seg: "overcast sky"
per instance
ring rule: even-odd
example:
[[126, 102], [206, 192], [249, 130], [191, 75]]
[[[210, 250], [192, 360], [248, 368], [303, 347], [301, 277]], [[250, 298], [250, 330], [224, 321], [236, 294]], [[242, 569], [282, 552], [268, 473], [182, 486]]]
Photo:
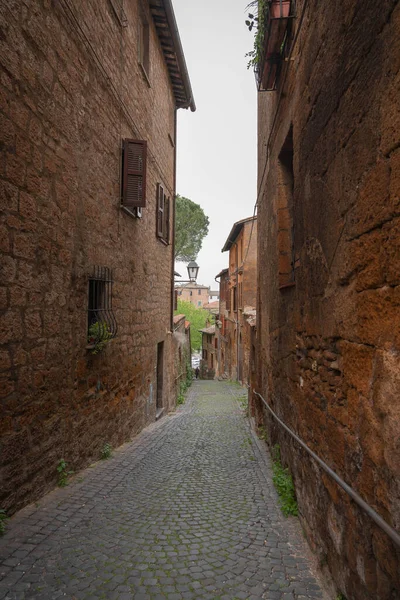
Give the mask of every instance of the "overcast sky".
[[[246, 0], [172, 0], [197, 108], [195, 113], [182, 109], [178, 111], [178, 123], [177, 192], [199, 204], [210, 219], [209, 235], [204, 239], [197, 261], [200, 267], [198, 283], [218, 289], [214, 277], [224, 268], [228, 267], [228, 253], [220, 252], [235, 221], [252, 216], [256, 197], [256, 89], [253, 72], [247, 69], [247, 59], [244, 55], [252, 48], [253, 39], [244, 22], [247, 17]], [[187, 278], [186, 264], [177, 263], [176, 268], [183, 278]]]

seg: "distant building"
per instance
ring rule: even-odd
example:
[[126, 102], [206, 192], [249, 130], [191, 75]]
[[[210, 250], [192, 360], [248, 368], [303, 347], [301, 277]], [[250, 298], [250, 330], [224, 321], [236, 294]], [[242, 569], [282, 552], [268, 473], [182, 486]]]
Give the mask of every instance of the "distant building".
[[209, 302], [213, 302], [214, 301], [219, 300], [219, 291], [217, 290], [210, 290], [209, 293]]
[[220, 309], [217, 321], [217, 334], [218, 360], [217, 375], [226, 375], [231, 379], [235, 379], [247, 383], [249, 375], [249, 363], [251, 339], [250, 327], [245, 313], [256, 309], [257, 283], [257, 217], [250, 217], [234, 224], [222, 251], [229, 251], [229, 269], [220, 272]]
[[218, 315], [219, 313], [219, 302], [217, 299], [216, 301], [210, 302], [209, 303], [204, 305], [203, 308], [209, 312], [213, 315]]
[[194, 283], [188, 283], [180, 286], [178, 284], [175, 288], [176, 292], [177, 290], [178, 299], [189, 302], [198, 308], [203, 308], [205, 304], [209, 304], [209, 295], [210, 289], [209, 287]]
[[200, 375], [202, 379], [214, 379], [216, 372], [216, 348], [215, 325], [212, 325], [201, 330], [202, 336], [202, 356], [200, 370]]

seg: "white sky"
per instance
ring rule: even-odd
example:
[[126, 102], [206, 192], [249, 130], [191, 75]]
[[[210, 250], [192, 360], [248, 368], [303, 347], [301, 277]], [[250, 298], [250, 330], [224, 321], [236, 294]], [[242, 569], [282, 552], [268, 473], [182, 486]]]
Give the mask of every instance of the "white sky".
[[[252, 48], [253, 36], [245, 26], [247, 0], [173, 0], [174, 8], [197, 109], [195, 113], [182, 109], [178, 111], [177, 158], [177, 193], [199, 204], [210, 219], [209, 233], [197, 258], [200, 268], [197, 282], [218, 290], [214, 277], [223, 269], [228, 267], [228, 252], [220, 253], [234, 222], [252, 216], [256, 197], [256, 154], [257, 150], [256, 129], [257, 108], [256, 103], [256, 88], [253, 72], [247, 69], [247, 59], [244, 55]], [[186, 264], [176, 263], [176, 270], [187, 280]]]

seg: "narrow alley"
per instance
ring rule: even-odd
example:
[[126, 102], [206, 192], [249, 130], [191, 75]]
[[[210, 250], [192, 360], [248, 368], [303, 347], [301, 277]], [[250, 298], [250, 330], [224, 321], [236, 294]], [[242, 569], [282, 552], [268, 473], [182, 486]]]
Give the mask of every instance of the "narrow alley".
[[297, 519], [282, 517], [272, 483], [268, 454], [262, 444], [253, 434], [238, 398], [243, 396], [243, 388], [227, 382], [196, 381], [190, 389], [186, 402], [173, 413], [148, 427], [131, 442], [122, 446], [108, 461], [101, 461], [75, 476], [68, 487], [51, 492], [39, 502], [22, 510], [8, 523], [7, 532], [0, 540], [1, 573], [0, 598], [10, 600], [33, 598], [47, 600], [65, 597], [72, 600], [105, 598], [109, 600], [152, 599], [250, 599], [282, 600], [325, 598], [312, 567], [312, 561]]

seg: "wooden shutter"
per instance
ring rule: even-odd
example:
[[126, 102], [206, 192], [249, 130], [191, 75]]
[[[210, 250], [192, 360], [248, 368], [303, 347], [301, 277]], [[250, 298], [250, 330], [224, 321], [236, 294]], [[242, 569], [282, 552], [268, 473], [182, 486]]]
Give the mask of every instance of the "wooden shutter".
[[124, 155], [123, 164], [123, 188], [122, 201], [124, 206], [128, 208], [146, 207], [146, 171], [147, 145], [147, 141], [126, 139], [125, 138], [123, 146]]
[[157, 236], [163, 239], [164, 224], [165, 215], [164, 217], [165, 202], [165, 198], [164, 189], [161, 184], [157, 184]]
[[167, 243], [171, 242], [170, 241], [170, 197], [169, 197], [165, 199], [165, 219], [164, 238]]

